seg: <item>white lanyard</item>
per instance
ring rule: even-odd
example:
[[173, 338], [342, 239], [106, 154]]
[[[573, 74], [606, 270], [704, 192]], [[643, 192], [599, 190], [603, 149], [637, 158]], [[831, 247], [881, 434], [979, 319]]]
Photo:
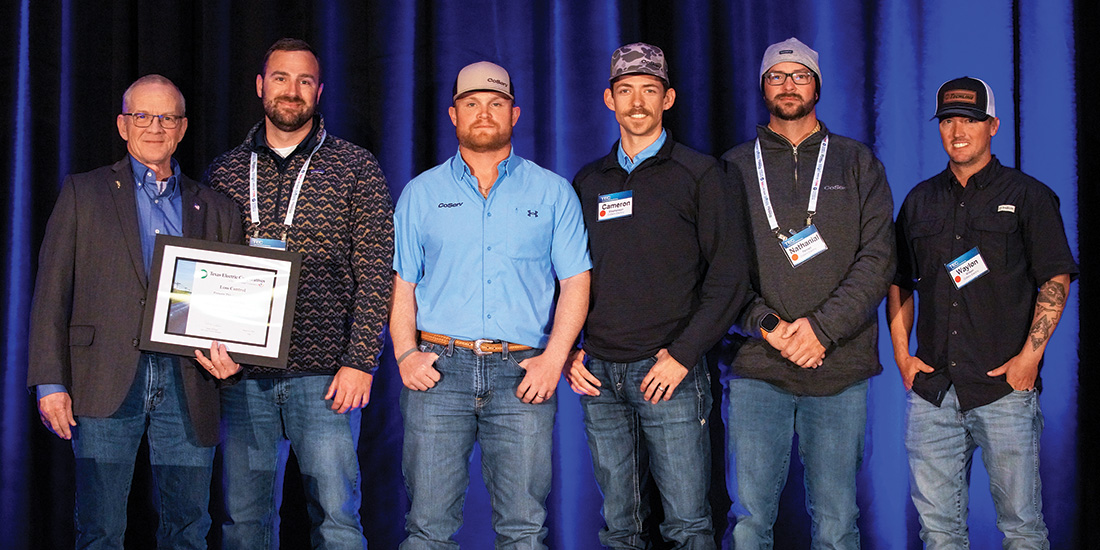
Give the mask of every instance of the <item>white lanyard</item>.
[[[303, 164], [297, 176], [287, 208], [283, 223], [285, 226], [284, 231], [292, 225], [296, 206], [302, 186], [313, 156], [322, 145], [326, 137], [326, 131], [322, 129], [318, 136], [318, 142]], [[258, 227], [260, 221], [258, 205], [257, 174], [258, 154], [252, 151], [250, 160], [249, 180], [251, 220], [253, 227]]]
[[[756, 168], [760, 190], [765, 212], [771, 229], [776, 236], [782, 241], [786, 238], [782, 233], [774, 212], [765, 173], [759, 139], [756, 139], [754, 149]], [[827, 150], [829, 138], [827, 134], [822, 140], [815, 168], [807, 211], [807, 219], [806, 226], [811, 225], [813, 215], [816, 213], [816, 208]]]

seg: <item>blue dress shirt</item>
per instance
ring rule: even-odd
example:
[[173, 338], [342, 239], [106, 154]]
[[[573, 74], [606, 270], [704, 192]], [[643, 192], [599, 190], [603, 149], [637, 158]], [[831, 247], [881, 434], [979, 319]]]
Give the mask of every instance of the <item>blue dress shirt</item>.
[[394, 269], [404, 281], [416, 284], [417, 328], [461, 339], [490, 338], [544, 349], [549, 337], [557, 279], [566, 279], [592, 268], [587, 249], [587, 237], [577, 195], [566, 180], [512, 153], [498, 165], [498, 177], [486, 199], [478, 190], [477, 180], [460, 154], [412, 179], [402, 192], [395, 210], [395, 244]]
[[175, 159], [171, 160], [173, 175], [169, 177], [162, 192], [158, 187], [155, 172], [130, 156], [130, 160], [135, 186], [135, 195], [139, 225], [139, 229], [146, 275], [149, 275], [156, 235], [163, 234], [173, 236], [182, 236], [182, 227], [181, 192], [179, 187], [180, 171], [178, 163]]
[[[165, 183], [163, 191], [159, 189], [154, 171], [130, 156], [130, 160], [133, 177], [140, 238], [146, 275], [149, 275], [156, 235], [163, 234], [174, 236], [182, 236], [182, 201], [179, 183], [181, 172], [177, 161], [173, 158], [171, 162], [173, 173]], [[39, 399], [49, 394], [67, 391], [62, 384], [44, 384], [36, 386], [36, 392]]]
[[619, 142], [619, 146], [617, 150], [618, 160], [621, 167], [628, 173], [632, 172], [636, 167], [649, 158], [655, 156], [665, 142], [667, 137], [666, 131], [663, 129], [656, 141], [642, 150], [632, 160], [624, 151], [621, 140]]

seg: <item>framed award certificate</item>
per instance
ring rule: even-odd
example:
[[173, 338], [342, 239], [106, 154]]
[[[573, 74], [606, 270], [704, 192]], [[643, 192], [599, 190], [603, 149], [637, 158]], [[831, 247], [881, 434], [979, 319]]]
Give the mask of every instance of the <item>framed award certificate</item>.
[[139, 349], [193, 357], [195, 349], [208, 350], [214, 341], [224, 344], [232, 357], [237, 363], [286, 368], [301, 262], [300, 253], [178, 237], [157, 235], [155, 243]]

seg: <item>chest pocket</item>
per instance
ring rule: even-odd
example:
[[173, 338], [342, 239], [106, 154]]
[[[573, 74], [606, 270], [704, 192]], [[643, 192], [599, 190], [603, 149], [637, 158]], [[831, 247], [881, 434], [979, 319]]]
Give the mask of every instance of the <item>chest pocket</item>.
[[545, 258], [549, 255], [553, 232], [553, 225], [554, 213], [552, 205], [544, 204], [523, 204], [516, 206], [509, 214], [507, 226], [507, 250], [509, 257], [520, 259], [540, 259]]
[[911, 223], [908, 232], [909, 238], [914, 244], [920, 239], [936, 235], [941, 232], [944, 224], [944, 218], [938, 219], [922, 220]]
[[[945, 222], [943, 218], [935, 219], [914, 221], [909, 226], [907, 232], [908, 244], [912, 253], [912, 258], [925, 258], [934, 259], [943, 257], [950, 253], [950, 241], [946, 240], [942, 233]], [[914, 278], [919, 280], [924, 275], [921, 271], [920, 262], [913, 262], [917, 265], [912, 266]]]
[[987, 265], [1007, 266], [1014, 265], [1023, 259], [1023, 244], [1019, 234], [1019, 220], [1015, 213], [1003, 212], [990, 215], [977, 216], [969, 220], [968, 226], [971, 230], [976, 232], [980, 243], [979, 249]]

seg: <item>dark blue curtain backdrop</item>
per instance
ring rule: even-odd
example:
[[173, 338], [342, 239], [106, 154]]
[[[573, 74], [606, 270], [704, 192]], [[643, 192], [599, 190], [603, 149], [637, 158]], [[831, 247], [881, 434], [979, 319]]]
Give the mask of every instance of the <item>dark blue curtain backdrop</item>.
[[[514, 138], [515, 152], [570, 178], [583, 164], [609, 151], [619, 132], [602, 101], [611, 50], [624, 43], [645, 40], [665, 48], [678, 101], [665, 118], [672, 136], [715, 156], [753, 136], [755, 125], [767, 120], [758, 89], [758, 63], [767, 44], [795, 35], [820, 51], [823, 83], [818, 115], [832, 130], [868, 143], [885, 164], [898, 206], [912, 185], [944, 168], [946, 160], [932, 116], [938, 84], [961, 74], [983, 78], [994, 88], [1002, 124], [992, 149], [1002, 161], [1037, 176], [1058, 192], [1075, 253], [1079, 207], [1096, 208], [1099, 193], [1075, 184], [1098, 165], [1085, 150], [1097, 121], [1095, 101], [1078, 108], [1078, 91], [1096, 80], [1083, 52], [1098, 53], [1074, 19], [1096, 22], [1096, 7], [1071, 0], [709, 1], [648, 2], [635, 0], [429, 1], [256, 0], [235, 2], [15, 0], [0, 6], [1, 44], [0, 163], [6, 183], [0, 196], [3, 364], [0, 368], [0, 546], [7, 548], [71, 548], [72, 450], [42, 427], [25, 387], [27, 324], [40, 239], [63, 174], [111, 163], [126, 153], [113, 124], [125, 86], [142, 74], [161, 73], [178, 83], [187, 99], [190, 130], [176, 154], [186, 173], [198, 177], [212, 157], [240, 142], [262, 113], [253, 85], [262, 54], [277, 37], [307, 38], [321, 53], [325, 85], [321, 106], [331, 132], [370, 148], [381, 161], [395, 199], [409, 178], [454, 154], [457, 144], [446, 111], [455, 74], [466, 63], [489, 59], [511, 70], [522, 112]], [[1078, 394], [1097, 388], [1096, 377], [1078, 366], [1078, 300], [1073, 299], [1047, 352], [1042, 403], [1046, 419], [1042, 450], [1043, 497], [1054, 548], [1084, 547], [1085, 512], [1095, 511], [1096, 477], [1080, 457], [1095, 449], [1096, 413], [1078, 405]], [[885, 331], [880, 342], [885, 373], [872, 381], [865, 463], [858, 482], [864, 548], [919, 548], [918, 525], [909, 497], [903, 440], [904, 395]], [[362, 428], [363, 522], [372, 549], [395, 548], [402, 537], [406, 499], [400, 471], [402, 424], [397, 402], [401, 385], [388, 347]], [[549, 524], [552, 549], [597, 549], [601, 495], [594, 484], [577, 397], [561, 384]], [[809, 536], [799, 467], [794, 466], [777, 527], [777, 548], [806, 548]], [[985, 471], [976, 456], [972, 479], [971, 528], [974, 548], [1000, 547]], [[488, 498], [475, 464], [460, 541], [471, 549], [492, 545]], [[130, 548], [151, 548], [155, 526], [148, 470], [139, 467], [131, 500]], [[293, 462], [282, 512], [284, 549], [306, 547], [306, 519]], [[724, 434], [716, 408], [714, 496], [718, 528], [725, 526]], [[1094, 299], [1075, 285], [1085, 313]], [[1088, 281], [1091, 258], [1085, 256], [1083, 281]], [[221, 514], [216, 486], [212, 513]], [[1082, 357], [1097, 344], [1081, 342]]]

